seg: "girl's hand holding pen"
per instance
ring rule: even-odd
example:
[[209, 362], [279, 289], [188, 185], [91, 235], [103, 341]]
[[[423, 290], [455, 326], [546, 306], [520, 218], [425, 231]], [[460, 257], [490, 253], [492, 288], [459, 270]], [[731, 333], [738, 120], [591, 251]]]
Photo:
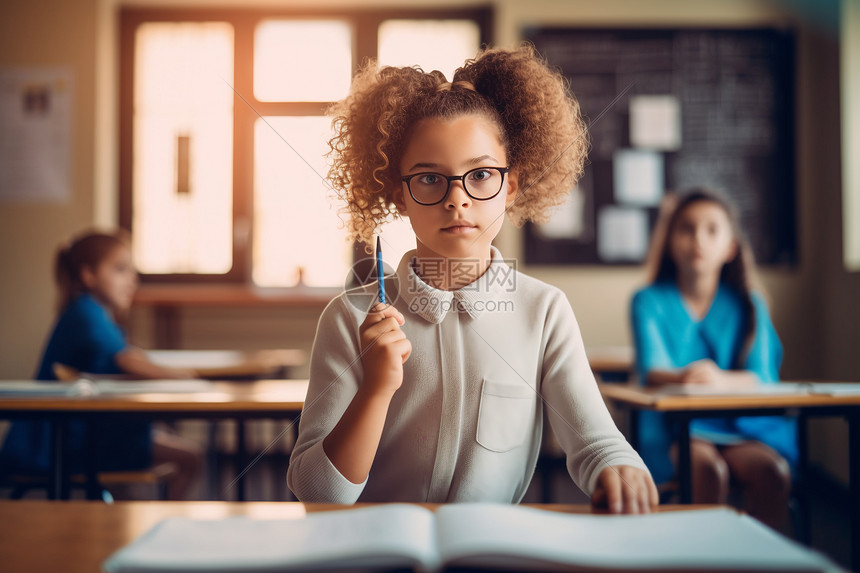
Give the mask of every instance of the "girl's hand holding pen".
[[403, 365], [409, 357], [412, 349], [411, 344], [400, 327], [405, 321], [403, 315], [393, 306], [377, 303], [368, 313], [360, 328], [360, 338], [364, 376], [363, 389], [373, 394], [383, 394], [392, 395], [401, 386], [403, 378]]

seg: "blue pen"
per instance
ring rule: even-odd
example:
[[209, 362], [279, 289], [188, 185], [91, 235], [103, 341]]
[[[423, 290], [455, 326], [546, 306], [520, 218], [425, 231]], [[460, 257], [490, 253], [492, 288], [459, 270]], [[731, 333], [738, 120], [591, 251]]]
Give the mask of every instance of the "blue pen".
[[379, 236], [377, 236], [376, 247], [376, 271], [378, 282], [378, 294], [379, 302], [385, 304], [386, 300], [383, 269], [381, 249]]

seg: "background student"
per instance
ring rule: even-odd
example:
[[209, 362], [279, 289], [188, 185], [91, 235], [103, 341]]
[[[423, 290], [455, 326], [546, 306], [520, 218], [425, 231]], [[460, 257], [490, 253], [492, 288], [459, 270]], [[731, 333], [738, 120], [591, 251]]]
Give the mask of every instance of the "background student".
[[[133, 263], [129, 242], [125, 233], [86, 232], [58, 251], [55, 267], [59, 298], [59, 316], [45, 348], [36, 376], [40, 380], [56, 380], [54, 364], [58, 363], [86, 373], [110, 375], [131, 374], [141, 378], [194, 378], [195, 372], [161, 367], [150, 362], [143, 351], [129, 344], [120, 325], [130, 310], [138, 279]], [[116, 418], [96, 424], [94, 431], [97, 448], [97, 467], [100, 472], [143, 469], [155, 463], [169, 461], [175, 463], [179, 471], [168, 483], [168, 496], [173, 499], [182, 499], [202, 463], [202, 454], [197, 444], [167, 431], [152, 428], [149, 422]], [[47, 422], [15, 422], [10, 429], [0, 454], [6, 468], [32, 472], [48, 472], [50, 431]], [[93, 446], [87, 439], [84, 423], [72, 421], [69, 428], [68, 450], [73, 470], [82, 471], [86, 449]]]
[[450, 83], [439, 71], [369, 66], [355, 78], [350, 96], [334, 109], [333, 165], [328, 178], [346, 199], [353, 236], [368, 244], [388, 215], [409, 217], [418, 247], [405, 255], [386, 290], [392, 304], [361, 307], [355, 302], [375, 293], [376, 285], [335, 298], [320, 318], [311, 364], [310, 387], [287, 477], [290, 488], [303, 501], [519, 502], [528, 487], [540, 448], [544, 407], [567, 458], [570, 476], [594, 501], [616, 512], [647, 512], [657, 501], [656, 489], [643, 463], [616, 428], [599, 394], [570, 304], [560, 290], [514, 271], [492, 245], [507, 212], [515, 223], [544, 217], [549, 208], [562, 202], [582, 171], [586, 150], [585, 127], [576, 101], [569, 95], [563, 77], [549, 70], [528, 46], [516, 50], [488, 49], [456, 71]]
[[[761, 293], [753, 289], [754, 264], [750, 248], [739, 228], [735, 209], [721, 194], [698, 188], [678, 198], [670, 196], [651, 242], [650, 273], [651, 285], [636, 293], [632, 302], [632, 323], [636, 353], [636, 365], [640, 381], [648, 385], [680, 384], [725, 388], [739, 388], [778, 381], [782, 349]], [[726, 503], [730, 482], [736, 482], [742, 489], [748, 511], [770, 525], [783, 527], [791, 484], [790, 463], [796, 462], [797, 452], [795, 419], [780, 417], [741, 417], [737, 418], [695, 420], [691, 423], [694, 503]], [[658, 483], [669, 480], [675, 472], [669, 453], [674, 439], [661, 414], [642, 411], [640, 419], [640, 451]]]

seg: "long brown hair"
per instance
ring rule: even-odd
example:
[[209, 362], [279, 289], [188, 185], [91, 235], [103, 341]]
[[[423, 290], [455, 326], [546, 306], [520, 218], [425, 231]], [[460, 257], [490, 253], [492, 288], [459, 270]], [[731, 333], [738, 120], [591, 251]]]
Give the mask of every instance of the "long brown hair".
[[740, 227], [737, 209], [729, 199], [719, 192], [706, 188], [694, 188], [679, 195], [667, 195], [661, 210], [661, 214], [653, 235], [648, 263], [649, 269], [649, 283], [668, 282], [677, 283], [678, 270], [670, 251], [670, 237], [681, 214], [690, 205], [700, 202], [709, 202], [720, 207], [727, 215], [737, 247], [736, 255], [722, 267], [719, 281], [739, 294], [746, 318], [743, 343], [736, 359], [735, 368], [742, 367], [753, 341], [756, 328], [756, 313], [751, 292], [760, 288], [756, 277], [754, 257], [747, 238]]
[[112, 233], [93, 231], [87, 231], [75, 237], [66, 245], [57, 250], [54, 269], [55, 277], [58, 288], [58, 311], [62, 312], [76, 297], [88, 291], [83, 282], [81, 276], [84, 267], [94, 269], [118, 246], [130, 247], [130, 239], [128, 233], [122, 229]]

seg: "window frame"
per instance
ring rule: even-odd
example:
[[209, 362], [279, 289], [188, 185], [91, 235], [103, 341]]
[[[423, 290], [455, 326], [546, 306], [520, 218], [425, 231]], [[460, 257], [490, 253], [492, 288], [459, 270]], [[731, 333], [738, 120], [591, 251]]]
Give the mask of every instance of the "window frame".
[[[493, 20], [492, 6], [467, 8], [342, 10], [248, 9], [147, 8], [123, 7], [120, 12], [119, 107], [119, 225], [134, 236], [133, 221], [134, 64], [136, 30], [143, 24], [157, 22], [228, 22], [234, 27], [233, 102], [233, 180], [232, 189], [233, 207], [232, 268], [225, 274], [193, 274], [189, 273], [141, 274], [141, 280], [146, 283], [179, 283], [242, 284], [256, 288], [252, 277], [253, 251], [254, 127], [257, 116], [321, 116], [332, 102], [279, 102], [257, 101], [253, 89], [254, 32], [258, 23], [268, 19], [318, 20], [335, 19], [348, 22], [353, 27], [353, 76], [369, 57], [378, 57], [378, 27], [385, 21], [395, 19], [437, 20], [466, 19], [474, 21], [479, 27], [480, 46], [491, 44]], [[356, 261], [364, 256], [363, 246], [355, 245]], [[299, 285], [285, 289], [311, 288]]]

